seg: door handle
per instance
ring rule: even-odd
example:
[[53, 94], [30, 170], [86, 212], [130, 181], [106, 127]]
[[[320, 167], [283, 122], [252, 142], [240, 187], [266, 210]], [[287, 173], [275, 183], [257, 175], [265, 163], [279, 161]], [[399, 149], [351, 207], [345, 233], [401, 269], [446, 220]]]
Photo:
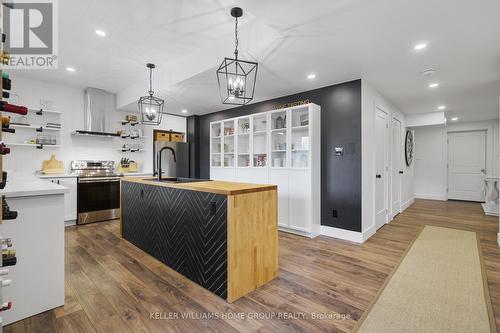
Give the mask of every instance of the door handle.
[[382, 177], [382, 175], [381, 174], [377, 174], [376, 177], [376, 178], [381, 179]]

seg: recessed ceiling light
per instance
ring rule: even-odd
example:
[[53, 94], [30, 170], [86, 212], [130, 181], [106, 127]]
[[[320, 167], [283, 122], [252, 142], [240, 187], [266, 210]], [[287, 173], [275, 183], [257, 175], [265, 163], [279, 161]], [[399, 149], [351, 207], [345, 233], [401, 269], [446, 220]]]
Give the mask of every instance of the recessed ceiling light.
[[446, 108], [446, 106], [444, 105], [440, 105], [442, 106], [438, 106], [438, 110], [445, 110]]
[[426, 69], [421, 72], [422, 75], [428, 77], [429, 77], [435, 74], [436, 72], [436, 70], [432, 68], [428, 68], [430, 69]]
[[310, 74], [306, 76], [308, 77], [307, 78], [310, 80], [315, 79], [316, 78], [316, 74]]
[[104, 37], [106, 36], [106, 32], [105, 32], [102, 30], [96, 30], [95, 33], [99, 36]]
[[189, 112], [185, 109], [181, 110], [182, 113], [186, 113]]
[[414, 47], [414, 50], [418, 51], [427, 48], [427, 44], [425, 43], [418, 43], [420, 44], [416, 44]]
[[76, 71], [75, 68], [71, 67], [66, 67], [66, 70], [69, 72], [75, 72]]
[[429, 88], [435, 88], [439, 87], [439, 83], [431, 83], [430, 85], [429, 83]]
[[451, 121], [456, 121], [460, 118], [456, 117], [453, 117], [452, 116]]

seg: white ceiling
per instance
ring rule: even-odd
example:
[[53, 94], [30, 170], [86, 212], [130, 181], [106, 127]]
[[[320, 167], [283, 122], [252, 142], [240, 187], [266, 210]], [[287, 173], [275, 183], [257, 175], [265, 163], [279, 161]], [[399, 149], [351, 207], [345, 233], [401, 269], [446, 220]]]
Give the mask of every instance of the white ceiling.
[[[240, 1], [222, 0], [60, 0], [60, 69], [53, 71], [19, 71], [19, 75], [81, 87], [91, 86], [117, 93], [119, 106], [125, 109], [135, 108], [135, 100], [147, 91], [146, 62], [153, 61], [159, 66], [154, 75], [155, 92], [167, 99], [166, 112], [179, 113], [181, 109], [188, 109], [190, 114], [202, 114], [224, 109], [219, 100], [215, 71], [224, 56], [231, 56], [233, 47], [233, 22], [228, 10], [236, 4], [246, 11], [240, 26], [241, 57], [258, 60], [259, 68], [255, 102], [362, 77], [367, 80], [406, 114], [434, 112], [438, 105], [447, 105], [447, 116], [459, 116], [461, 121], [496, 119], [498, 115], [498, 100], [500, 80], [500, 1], [496, 0], [419, 0], [312, 0], [244, 0]], [[438, 71], [432, 78], [423, 77], [419, 72], [432, 67]], [[427, 42], [427, 50], [415, 52], [412, 47], [418, 42]], [[431, 80], [441, 84], [438, 89], [432, 90], [426, 87]], [[97, 29], [105, 30], [108, 36], [102, 38], [93, 33]], [[306, 74], [317, 73], [316, 80], [306, 80]], [[65, 72], [65, 66], [76, 67], [76, 73]]]

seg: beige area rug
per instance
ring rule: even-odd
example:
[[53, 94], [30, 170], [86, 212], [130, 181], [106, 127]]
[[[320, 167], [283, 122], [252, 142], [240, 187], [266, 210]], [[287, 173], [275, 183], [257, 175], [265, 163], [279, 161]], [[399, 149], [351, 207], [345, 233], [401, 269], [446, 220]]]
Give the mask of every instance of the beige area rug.
[[488, 333], [496, 331], [480, 249], [476, 233], [452, 229], [426, 226], [408, 250], [399, 265], [388, 279], [370, 307], [363, 315], [355, 329], [357, 333], [419, 332]]

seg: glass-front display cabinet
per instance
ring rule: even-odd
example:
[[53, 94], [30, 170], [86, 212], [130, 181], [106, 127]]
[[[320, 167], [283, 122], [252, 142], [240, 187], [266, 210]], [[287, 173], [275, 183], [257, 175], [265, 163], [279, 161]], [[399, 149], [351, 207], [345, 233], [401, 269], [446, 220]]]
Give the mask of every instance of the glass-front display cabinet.
[[268, 137], [267, 120], [267, 114], [260, 114], [253, 116], [253, 167], [267, 167], [267, 157], [268, 152], [267, 141]]
[[222, 159], [221, 157], [222, 149], [221, 150], [222, 144], [221, 127], [221, 123], [213, 123], [211, 126], [211, 166], [214, 167], [221, 167], [221, 163]]
[[309, 107], [303, 107], [301, 108], [295, 108], [291, 110], [291, 153], [292, 151], [291, 160], [291, 168], [309, 168], [310, 135], [309, 130]]
[[223, 121], [224, 128], [223, 137], [223, 141], [224, 167], [234, 167], [235, 157], [235, 123], [233, 119], [229, 121]]
[[238, 167], [252, 167], [251, 163], [250, 138], [250, 117], [244, 117], [246, 118], [241, 118], [237, 120], [237, 132], [238, 150], [237, 148], [238, 154]]
[[321, 191], [321, 110], [319, 105], [312, 103], [257, 113], [211, 123], [211, 159], [210, 179], [260, 184], [272, 184], [277, 186], [278, 224], [281, 230], [311, 237], [318, 235], [320, 230]]
[[288, 146], [287, 142], [288, 140], [288, 130], [287, 110], [279, 110], [271, 113], [270, 117], [271, 129], [271, 168], [288, 168], [288, 156], [287, 152]]

